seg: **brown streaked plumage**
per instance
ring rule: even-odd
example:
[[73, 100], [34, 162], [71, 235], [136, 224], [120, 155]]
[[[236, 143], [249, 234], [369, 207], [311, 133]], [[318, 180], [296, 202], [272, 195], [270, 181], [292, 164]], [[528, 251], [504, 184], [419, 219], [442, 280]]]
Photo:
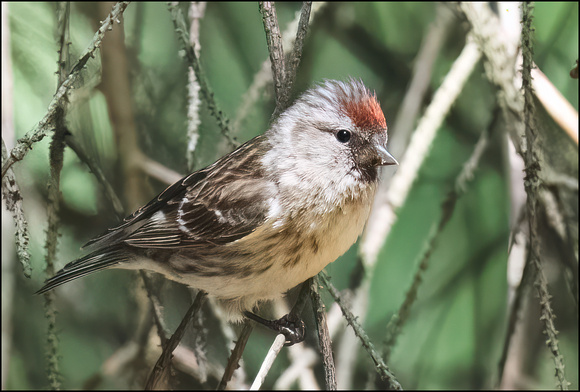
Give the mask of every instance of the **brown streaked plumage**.
[[89, 242], [86, 246], [94, 249], [92, 253], [68, 264], [46, 283], [38, 292], [43, 293], [71, 280], [105, 268], [146, 269], [161, 273], [171, 279], [208, 292], [225, 305], [231, 320], [241, 320], [242, 312], [250, 310], [261, 301], [275, 298], [315, 274], [346, 251], [361, 233], [368, 217], [376, 188], [379, 166], [397, 164], [386, 150], [387, 132], [386, 122], [376, 98], [359, 80], [345, 82], [327, 81], [306, 92], [274, 121], [266, 133], [256, 137], [208, 167], [191, 174], [167, 188], [150, 202], [125, 219], [123, 223]]

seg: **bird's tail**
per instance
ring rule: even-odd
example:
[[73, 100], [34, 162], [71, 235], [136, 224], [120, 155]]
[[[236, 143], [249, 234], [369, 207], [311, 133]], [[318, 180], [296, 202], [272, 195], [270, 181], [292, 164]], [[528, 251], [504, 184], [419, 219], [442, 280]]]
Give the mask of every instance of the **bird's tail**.
[[42, 294], [70, 281], [101, 270], [113, 267], [129, 260], [129, 256], [125, 249], [121, 246], [114, 246], [109, 249], [99, 249], [79, 259], [72, 261], [60, 270], [52, 277], [46, 280], [44, 286], [35, 293]]

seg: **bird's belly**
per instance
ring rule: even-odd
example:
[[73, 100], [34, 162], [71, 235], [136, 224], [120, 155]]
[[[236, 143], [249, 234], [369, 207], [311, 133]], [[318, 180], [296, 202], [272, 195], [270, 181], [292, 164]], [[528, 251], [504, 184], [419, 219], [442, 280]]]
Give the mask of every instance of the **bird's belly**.
[[302, 226], [289, 223], [284, 225], [266, 224], [248, 236], [225, 246], [219, 247], [205, 257], [195, 258], [176, 255], [170, 262], [173, 276], [169, 276], [167, 269], [163, 274], [177, 281], [208, 292], [225, 304], [231, 320], [240, 320], [240, 311], [251, 310], [258, 302], [280, 297], [285, 292], [320, 272], [326, 265], [335, 260], [349, 249], [362, 232], [370, 210], [370, 203], [348, 205], [324, 215], [324, 219], [310, 219], [305, 222], [319, 222], [315, 225]]
[[370, 210], [370, 206], [364, 205], [354, 207], [339, 209], [329, 214], [315, 226], [298, 228], [291, 225], [286, 226], [282, 229], [271, 226], [259, 230], [236, 244], [232, 244], [232, 248], [244, 255], [252, 255], [247, 258], [243, 255], [236, 264], [241, 265], [252, 263], [246, 269], [247, 276], [235, 283], [234, 278], [219, 296], [225, 297], [225, 292], [232, 296], [249, 295], [261, 299], [269, 299], [278, 297], [285, 292], [320, 272], [325, 266], [334, 261], [348, 250], [356, 241], [362, 232]]

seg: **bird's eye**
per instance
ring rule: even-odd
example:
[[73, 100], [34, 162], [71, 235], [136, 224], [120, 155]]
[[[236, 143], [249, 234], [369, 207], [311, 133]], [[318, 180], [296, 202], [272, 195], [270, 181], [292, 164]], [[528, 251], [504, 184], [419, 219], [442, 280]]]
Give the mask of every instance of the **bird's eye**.
[[346, 143], [350, 140], [351, 136], [351, 132], [347, 130], [341, 129], [336, 133], [336, 137], [338, 141], [342, 143]]

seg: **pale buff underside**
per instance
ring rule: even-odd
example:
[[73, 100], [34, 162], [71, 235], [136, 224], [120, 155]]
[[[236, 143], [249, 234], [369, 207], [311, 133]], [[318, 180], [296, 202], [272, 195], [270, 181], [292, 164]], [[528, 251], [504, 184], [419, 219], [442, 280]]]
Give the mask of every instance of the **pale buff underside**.
[[[369, 184], [358, 196], [358, 201], [346, 200], [343, 205], [321, 215], [314, 216], [316, 208], [308, 209], [311, 216], [302, 215], [293, 217], [293, 221], [284, 226], [292, 228], [283, 242], [278, 236], [280, 224], [279, 219], [270, 219], [255, 232], [226, 246], [224, 251], [208, 259], [204, 259], [204, 264], [228, 266], [248, 265], [249, 259], [242, 254], [252, 253], [255, 257], [250, 263], [257, 268], [271, 264], [267, 270], [241, 278], [237, 275], [204, 277], [193, 274], [178, 274], [174, 268], [168, 269], [161, 264], [144, 258], [140, 263], [128, 263], [122, 267], [127, 268], [136, 265], [147, 269], [161, 273], [175, 281], [206, 291], [217, 298], [226, 311], [230, 321], [242, 321], [242, 311], [251, 311], [259, 302], [279, 298], [287, 291], [320, 272], [325, 266], [334, 261], [348, 250], [361, 234], [370, 212], [376, 184]], [[316, 225], [310, 224], [307, 227], [294, 222], [320, 222]], [[177, 256], [169, 262], [174, 265], [182, 262]], [[312, 239], [316, 239], [317, 249], [312, 246]], [[297, 262], [288, 263], [289, 258]], [[243, 255], [235, 257], [238, 252]]]

